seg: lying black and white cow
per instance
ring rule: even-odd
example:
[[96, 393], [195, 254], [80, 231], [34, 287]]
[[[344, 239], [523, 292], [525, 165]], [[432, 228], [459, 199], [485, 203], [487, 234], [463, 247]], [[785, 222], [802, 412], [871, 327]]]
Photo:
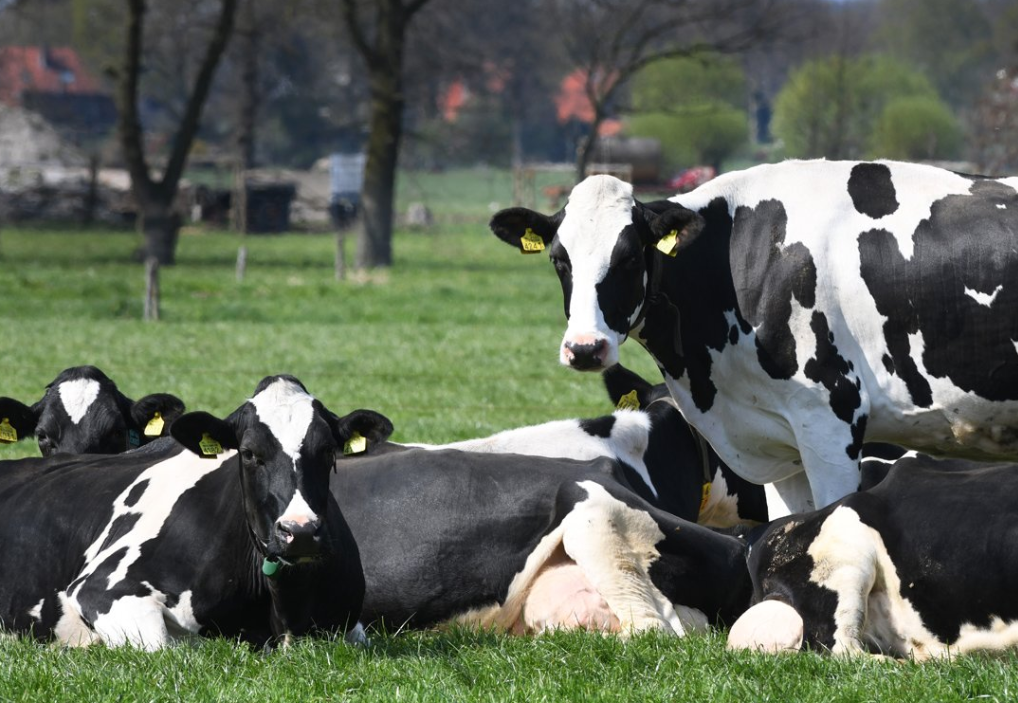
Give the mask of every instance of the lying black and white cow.
[[634, 409], [622, 409], [598, 418], [562, 420], [502, 431], [491, 436], [440, 445], [408, 445], [431, 450], [444, 449], [489, 453], [512, 453], [525, 455], [583, 460], [605, 457], [618, 461], [628, 484], [648, 502], [678, 517], [712, 527], [730, 527], [735, 525], [767, 522], [767, 507], [763, 488], [742, 479], [719, 460], [718, 456], [685, 422], [663, 384], [653, 385], [621, 365], [615, 365], [604, 372], [603, 377], [609, 396], [616, 405], [624, 395], [630, 397]]
[[682, 635], [713, 622], [730, 623], [747, 607], [750, 590], [744, 541], [680, 519], [650, 505], [627, 487], [619, 463], [603, 458], [586, 462], [542, 457], [384, 446], [370, 454], [344, 457], [331, 480], [332, 491], [360, 549], [366, 583], [363, 623], [382, 621], [391, 627], [424, 626], [453, 622], [523, 634], [566, 626], [626, 633], [651, 629]]
[[167, 438], [126, 454], [65, 456], [5, 462], [0, 478], [0, 618], [5, 629], [76, 645], [99, 641], [157, 649], [179, 635], [215, 633], [261, 641], [317, 629], [340, 630], [356, 624], [363, 594], [363, 578], [357, 548], [328, 488], [335, 457], [355, 432], [376, 442], [389, 435], [391, 423], [375, 413], [360, 410], [339, 419], [326, 409], [293, 377], [280, 376], [263, 379], [253, 397], [223, 421], [206, 413], [186, 413], [173, 424], [172, 435], [188, 449]]
[[80, 366], [65, 369], [48, 385], [42, 399], [30, 406], [12, 398], [0, 397], [0, 442], [11, 443], [35, 435], [43, 457], [61, 452], [77, 454], [94, 453], [117, 453], [138, 447], [160, 436], [168, 436], [172, 422], [184, 412], [184, 404], [178, 397], [164, 393], [151, 394], [135, 401], [123, 395], [112, 380], [95, 366]]
[[962, 460], [939, 460], [921, 456], [899, 460], [879, 486], [850, 495], [820, 511], [787, 517], [772, 523], [752, 548], [749, 564], [754, 584], [754, 604], [731, 629], [729, 647], [771, 651], [796, 650], [806, 647], [847, 654], [866, 652], [921, 659], [1018, 645], [1018, 602], [1013, 591], [1018, 580], [1018, 470], [1014, 464], [987, 464]]
[[756, 484], [773, 483], [792, 512], [828, 505], [857, 488], [858, 460], [864, 439], [972, 458], [1003, 457], [1018, 450], [1018, 229], [1018, 180], [964, 176], [929, 166], [890, 162], [789, 161], [726, 174], [696, 189], [664, 201], [642, 203], [634, 199], [631, 186], [609, 176], [591, 176], [574, 188], [564, 209], [551, 217], [519, 207], [501, 211], [490, 221], [495, 235], [524, 251], [547, 250], [561, 281], [568, 324], [560, 349], [560, 361], [571, 368], [600, 370], [618, 361], [618, 346], [631, 334], [654, 356], [685, 418], [703, 434], [725, 463]]

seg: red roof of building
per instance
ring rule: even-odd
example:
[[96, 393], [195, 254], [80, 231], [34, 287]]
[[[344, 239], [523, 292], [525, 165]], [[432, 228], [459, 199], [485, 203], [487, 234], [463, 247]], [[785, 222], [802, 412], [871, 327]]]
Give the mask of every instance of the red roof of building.
[[73, 49], [65, 47], [53, 48], [30, 46], [26, 47], [0, 47], [0, 102], [20, 106], [22, 95], [26, 92], [73, 94], [92, 94], [102, 92], [98, 81], [86, 71], [78, 55]]

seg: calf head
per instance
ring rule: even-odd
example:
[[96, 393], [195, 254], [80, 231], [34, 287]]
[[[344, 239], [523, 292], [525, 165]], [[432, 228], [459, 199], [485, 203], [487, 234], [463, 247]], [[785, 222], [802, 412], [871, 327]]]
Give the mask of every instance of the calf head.
[[560, 349], [560, 363], [578, 370], [601, 370], [617, 363], [619, 346], [640, 321], [651, 280], [655, 257], [675, 254], [693, 240], [703, 227], [703, 220], [698, 214], [675, 203], [666, 201], [645, 205], [634, 199], [631, 185], [610, 176], [590, 176], [574, 188], [564, 209], [551, 217], [523, 208], [510, 208], [496, 213], [489, 225], [496, 236], [525, 252], [547, 250], [561, 282], [568, 325]]
[[43, 398], [31, 406], [11, 398], [0, 398], [0, 422], [7, 421], [0, 440], [15, 441], [35, 435], [43, 457], [60, 452], [77, 454], [96, 453], [113, 454], [137, 447], [159, 436], [168, 436], [170, 425], [184, 412], [184, 403], [173, 395], [161, 393], [149, 395], [135, 401], [123, 395], [112, 380], [95, 366], [80, 366], [65, 369], [46, 388]]
[[216, 455], [224, 449], [238, 449], [246, 521], [256, 545], [268, 564], [288, 564], [315, 559], [328, 553], [328, 532], [324, 529], [329, 501], [329, 475], [346, 442], [359, 435], [370, 444], [384, 441], [393, 429], [390, 421], [380, 414], [367, 410], [359, 410], [338, 418], [307, 392], [304, 386], [292, 375], [266, 377], [257, 387], [253, 397], [223, 420], [205, 412], [194, 412], [183, 415], [172, 426], [172, 436], [198, 456]]

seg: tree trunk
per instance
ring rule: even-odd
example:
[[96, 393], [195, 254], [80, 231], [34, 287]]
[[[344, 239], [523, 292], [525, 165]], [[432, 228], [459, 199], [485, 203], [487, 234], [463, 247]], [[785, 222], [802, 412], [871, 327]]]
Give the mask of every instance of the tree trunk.
[[405, 99], [402, 88], [402, 66], [404, 47], [405, 17], [397, 1], [389, 8], [389, 12], [380, 12], [376, 32], [375, 59], [369, 63], [371, 98], [370, 128], [361, 197], [362, 215], [357, 240], [355, 263], [357, 268], [388, 267], [392, 265], [392, 236], [397, 162], [402, 134], [402, 119]]
[[142, 212], [142, 226], [146, 256], [153, 258], [161, 265], [173, 265], [175, 261], [175, 253], [181, 225], [181, 218], [179, 214], [162, 208], [152, 209]]

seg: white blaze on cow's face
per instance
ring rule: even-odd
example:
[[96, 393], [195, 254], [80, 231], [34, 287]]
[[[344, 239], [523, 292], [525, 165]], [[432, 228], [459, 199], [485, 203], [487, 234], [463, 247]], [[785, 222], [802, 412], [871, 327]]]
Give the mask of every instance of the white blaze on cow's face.
[[82, 378], [60, 383], [57, 389], [61, 401], [68, 416], [75, 425], [79, 424], [98, 396], [101, 385], [95, 379]]
[[642, 241], [637, 230], [641, 223], [634, 222], [634, 212], [637, 204], [633, 197], [631, 185], [609, 176], [592, 176], [577, 185], [572, 192], [549, 254], [562, 283], [568, 324], [560, 349], [560, 363], [580, 370], [601, 370], [618, 362], [619, 346], [625, 340], [643, 305], [647, 280]]

